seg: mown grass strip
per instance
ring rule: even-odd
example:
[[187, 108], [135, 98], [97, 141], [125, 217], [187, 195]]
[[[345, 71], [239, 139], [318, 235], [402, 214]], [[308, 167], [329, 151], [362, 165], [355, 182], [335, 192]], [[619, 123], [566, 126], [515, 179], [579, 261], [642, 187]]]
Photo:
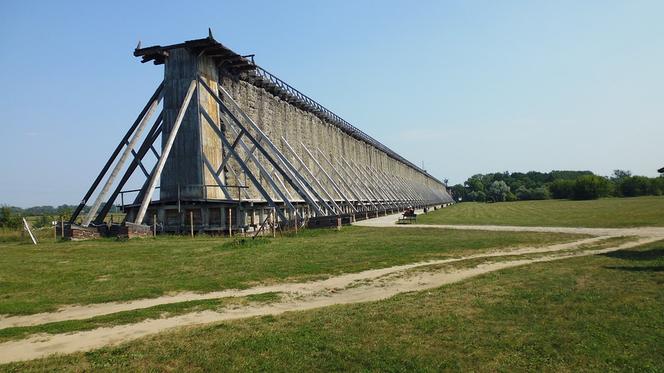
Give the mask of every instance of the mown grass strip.
[[96, 329], [96, 328], [135, 323], [150, 319], [165, 318], [190, 313], [208, 310], [219, 311], [230, 306], [245, 306], [251, 303], [272, 303], [278, 301], [281, 297], [280, 293], [269, 292], [242, 297], [238, 297], [192, 301], [161, 305], [137, 310], [126, 311], [80, 320], [72, 320], [25, 327], [17, 327], [0, 329], [0, 342], [11, 340], [20, 339], [30, 335], [42, 333], [49, 334], [56, 334]]
[[168, 237], [120, 242], [108, 239], [80, 242], [45, 243], [38, 246], [0, 243], [0, 314], [28, 314], [53, 311], [62, 305], [99, 303], [157, 297], [170, 292], [187, 291], [204, 292], [282, 282], [300, 282], [324, 277], [433, 259], [450, 257], [515, 246], [536, 246], [575, 240], [585, 236], [550, 233], [461, 231], [457, 230], [345, 227], [342, 231], [328, 230], [307, 230], [295, 236], [274, 239], [234, 241], [226, 238], [206, 237], [196, 238]]
[[583, 227], [600, 227], [609, 228], [653, 226], [664, 226], [664, 196], [648, 196], [631, 198], [610, 198], [587, 201], [553, 200], [504, 202], [506, 203], [484, 203], [466, 202], [418, 216], [417, 220], [419, 224], [494, 225], [539, 226]]

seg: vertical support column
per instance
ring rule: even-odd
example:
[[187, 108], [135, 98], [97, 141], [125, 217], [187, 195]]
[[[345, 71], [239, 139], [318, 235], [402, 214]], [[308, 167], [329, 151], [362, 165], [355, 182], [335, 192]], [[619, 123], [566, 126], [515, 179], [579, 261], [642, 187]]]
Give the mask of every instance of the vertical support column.
[[[197, 85], [194, 106], [183, 116], [181, 131], [172, 146], [172, 157], [165, 163], [160, 182], [160, 199], [176, 199], [180, 184], [180, 196], [183, 200], [224, 198], [221, 188], [207, 188], [203, 186], [217, 183], [215, 179], [205, 166], [204, 159], [208, 160], [215, 167], [221, 163], [222, 153], [222, 143], [210, 125], [201, 125], [202, 115], [199, 108], [204, 109], [216, 127], [220, 128], [219, 107], [215, 99], [204, 89]], [[201, 79], [209, 86], [216, 89], [219, 80], [218, 69], [211, 58], [184, 48], [169, 50], [169, 55], [165, 62], [164, 73], [164, 118], [162, 144], [162, 149], [172, 131], [184, 95], [191, 81]], [[220, 179], [225, 182], [223, 172]]]
[[229, 233], [229, 237], [232, 237], [232, 209], [230, 208], [228, 208], [228, 221]]
[[148, 205], [151, 200], [157, 181], [160, 177], [164, 168], [165, 163], [169, 157], [171, 149], [177, 135], [184, 116], [187, 111], [190, 102], [195, 89], [197, 80], [192, 80], [181, 105], [173, 127], [166, 139], [161, 156], [151, 176], [140, 207], [139, 211], [135, 220], [135, 224], [142, 224]]

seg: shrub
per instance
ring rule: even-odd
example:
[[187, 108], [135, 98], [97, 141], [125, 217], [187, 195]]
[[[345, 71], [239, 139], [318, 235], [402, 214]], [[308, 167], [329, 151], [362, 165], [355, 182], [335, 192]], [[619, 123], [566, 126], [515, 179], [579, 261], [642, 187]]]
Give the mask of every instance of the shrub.
[[10, 207], [6, 206], [2, 206], [0, 209], [0, 227], [2, 227], [14, 229], [19, 228], [21, 224], [21, 220], [19, 216], [14, 213]]
[[462, 185], [461, 184], [457, 184], [449, 188], [452, 194], [453, 198], [458, 202], [460, 198], [462, 202], [468, 200], [467, 192], [466, 188]]
[[503, 202], [507, 200], [508, 194], [511, 194], [509, 186], [503, 181], [493, 181], [489, 188], [489, 196], [493, 201], [498, 202]]
[[535, 200], [541, 200], [550, 199], [551, 197], [548, 189], [547, 188], [542, 186], [534, 189], [530, 191], [530, 199]]
[[529, 189], [521, 185], [516, 191], [516, 197], [520, 200], [539, 200], [550, 199], [551, 197], [549, 189], [543, 186], [532, 189]]
[[574, 188], [573, 195], [574, 199], [581, 200], [595, 199], [607, 196], [609, 192], [609, 181], [603, 177], [592, 175], [578, 177], [574, 183]]
[[571, 199], [573, 196], [575, 181], [573, 180], [562, 179], [558, 179], [553, 182], [549, 185], [549, 191], [551, 195], [554, 199]]
[[482, 202], [486, 201], [486, 194], [482, 191], [472, 191], [474, 192], [470, 192], [467, 196], [468, 197], [468, 201], [473, 201]]
[[664, 176], [660, 176], [662, 177], [658, 177], [651, 180], [651, 194], [656, 195], [660, 195], [664, 194]]
[[515, 192], [516, 197], [520, 200], [530, 200], [532, 191], [526, 187], [522, 185], [517, 188]]
[[618, 184], [618, 188], [621, 195], [627, 197], [641, 196], [645, 195], [654, 194], [656, 188], [652, 188], [655, 184], [649, 178], [642, 176], [630, 176], [628, 177], [622, 178]]

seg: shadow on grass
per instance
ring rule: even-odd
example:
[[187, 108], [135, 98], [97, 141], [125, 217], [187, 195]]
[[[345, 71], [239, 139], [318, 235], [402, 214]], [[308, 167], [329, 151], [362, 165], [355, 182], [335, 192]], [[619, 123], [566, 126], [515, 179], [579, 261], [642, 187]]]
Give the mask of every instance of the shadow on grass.
[[606, 266], [603, 268], [609, 269], [626, 271], [635, 272], [664, 272], [664, 266], [636, 266], [632, 267], [628, 266]]
[[658, 247], [649, 250], [639, 251], [624, 250], [620, 250], [603, 254], [602, 255], [607, 257], [619, 259], [632, 260], [655, 260], [660, 258], [664, 258], [664, 247]]

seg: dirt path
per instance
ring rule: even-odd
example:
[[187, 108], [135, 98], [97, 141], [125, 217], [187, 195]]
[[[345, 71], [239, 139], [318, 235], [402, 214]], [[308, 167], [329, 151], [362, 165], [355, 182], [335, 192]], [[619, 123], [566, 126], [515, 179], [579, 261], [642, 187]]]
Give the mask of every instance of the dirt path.
[[[664, 240], [664, 228], [660, 227], [615, 228], [596, 228], [574, 227], [523, 226], [482, 225], [444, 225], [422, 224], [396, 224], [397, 220], [401, 217], [400, 213], [357, 222], [353, 225], [372, 227], [387, 227], [410, 228], [427, 228], [448, 229], [471, 230], [503, 231], [518, 232], [540, 232], [557, 233], [586, 234], [596, 236], [619, 236], [662, 237]], [[423, 214], [420, 209], [417, 214]]]
[[[442, 269], [424, 268], [437, 264], [488, 256], [482, 255], [398, 266], [336, 277], [323, 281], [301, 284], [287, 284], [261, 288], [287, 293], [282, 300], [273, 304], [243, 306], [218, 312], [210, 311], [199, 312], [168, 318], [146, 320], [140, 323], [100, 328], [88, 331], [45, 336], [39, 335], [0, 344], [0, 364], [43, 357], [56, 353], [63, 354], [91, 350], [105, 346], [128, 341], [174, 328], [263, 315], [276, 315], [290, 311], [299, 311], [338, 304], [348, 304], [386, 299], [400, 293], [425, 290], [460, 281], [486, 273], [529, 264], [604, 253], [656, 241], [661, 237], [646, 237], [614, 247], [598, 250], [584, 250], [568, 251], [575, 245], [566, 244], [549, 246], [548, 251], [544, 248], [520, 249], [520, 254], [533, 253], [549, 253], [544, 256], [528, 259], [520, 259], [481, 264], [474, 267], [447, 271]], [[517, 255], [518, 250], [491, 253], [492, 256]], [[416, 268], [421, 269], [417, 271], [408, 271]], [[582, 240], [589, 242], [597, 239]]]
[[[227, 290], [201, 294], [187, 292], [155, 298], [131, 301], [64, 307], [56, 312], [22, 316], [0, 317], [0, 329], [33, 325], [70, 320], [86, 319], [97, 316], [167, 304], [198, 300], [238, 297], [269, 292], [283, 293], [281, 300], [268, 304], [254, 304], [218, 311], [206, 311], [159, 319], [149, 319], [138, 323], [100, 328], [94, 330], [52, 335], [33, 335], [21, 340], [0, 343], [0, 364], [38, 358], [57, 353], [70, 353], [90, 350], [135, 339], [174, 328], [263, 315], [276, 315], [284, 312], [305, 310], [337, 304], [346, 304], [382, 300], [403, 292], [418, 291], [437, 287], [498, 270], [529, 264], [604, 253], [636, 246], [664, 239], [664, 228], [622, 228], [618, 229], [590, 228], [434, 225], [394, 225], [400, 215], [396, 214], [355, 223], [362, 226], [381, 227], [467, 229], [479, 230], [551, 232], [588, 234], [594, 237], [567, 243], [538, 247], [510, 248], [480, 253], [463, 257], [414, 263], [342, 275], [323, 280], [303, 283], [286, 283], [240, 290]], [[534, 258], [518, 258], [480, 264], [474, 267], [449, 270], [434, 267], [438, 265], [473, 259], [524, 255], [527, 254], [542, 255]], [[582, 247], [608, 238], [633, 235], [639, 239], [608, 248], [593, 250]]]
[[83, 319], [120, 312], [141, 309], [161, 305], [200, 300], [218, 299], [228, 297], [240, 297], [271, 292], [298, 293], [309, 293], [331, 288], [337, 288], [344, 287], [355, 281], [368, 280], [394, 273], [418, 267], [456, 262], [470, 259], [552, 252], [573, 249], [581, 245], [589, 244], [607, 238], [605, 237], [594, 237], [567, 243], [536, 247], [507, 248], [456, 258], [419, 262], [346, 274], [323, 280], [304, 283], [287, 283], [265, 286], [259, 286], [247, 289], [238, 290], [234, 289], [205, 293], [184, 292], [172, 295], [137, 300], [125, 302], [114, 302], [85, 305], [67, 306], [53, 312], [20, 316], [0, 317], [0, 329], [14, 327], [31, 326], [54, 322]]

